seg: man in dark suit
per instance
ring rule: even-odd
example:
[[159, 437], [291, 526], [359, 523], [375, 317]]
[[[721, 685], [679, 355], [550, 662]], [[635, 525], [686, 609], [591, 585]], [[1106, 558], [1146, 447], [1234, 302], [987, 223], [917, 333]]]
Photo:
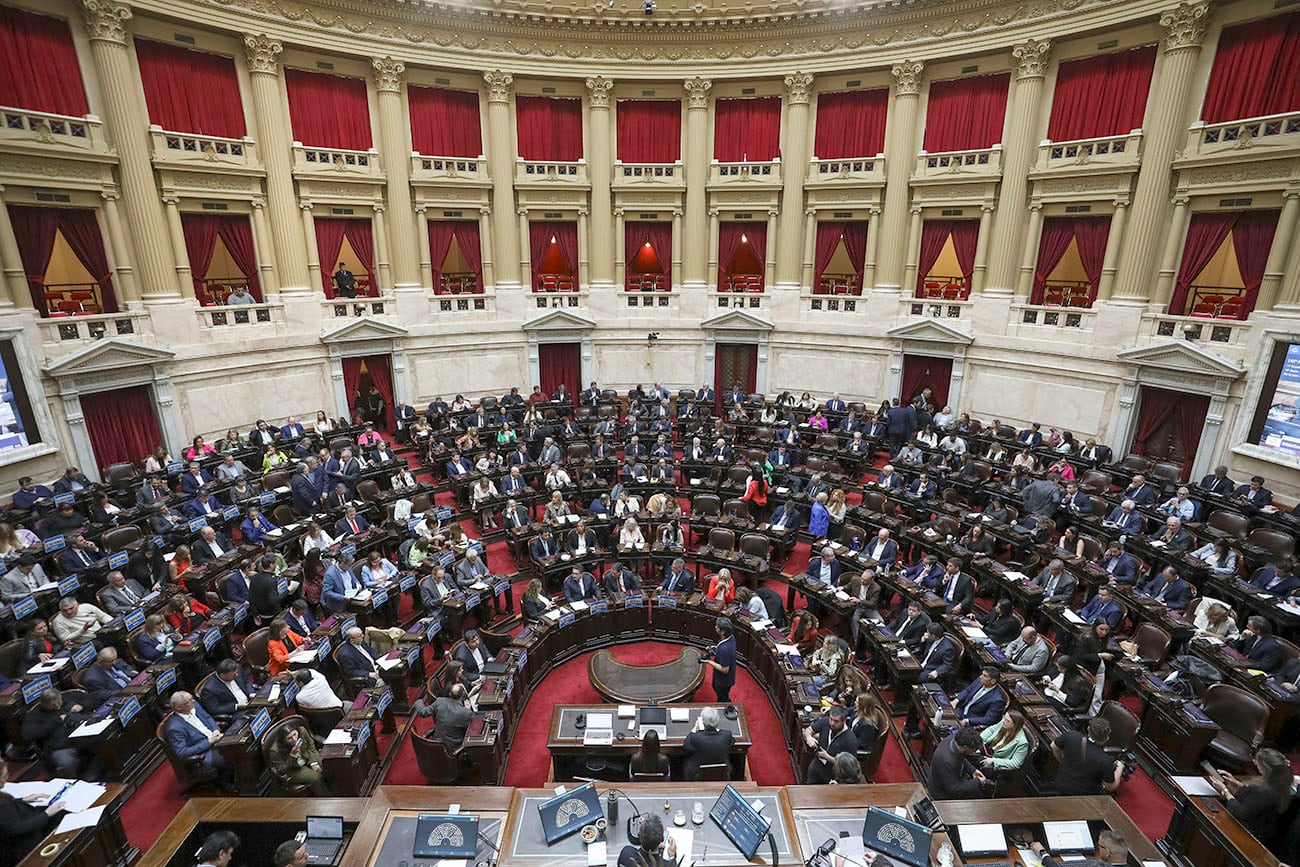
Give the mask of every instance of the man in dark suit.
[[282, 618], [293, 632], [301, 638], [308, 638], [319, 625], [317, 618], [313, 615], [306, 600], [301, 598], [294, 600], [288, 609], [282, 614]]
[[281, 609], [281, 598], [278, 586], [278, 580], [273, 571], [275, 566], [275, 556], [269, 554], [263, 556], [258, 563], [259, 571], [254, 574], [249, 584], [249, 601], [255, 615], [266, 622], [278, 615]]
[[1053, 558], [1034, 580], [1035, 584], [1043, 590], [1043, 601], [1066, 605], [1073, 597], [1077, 583], [1076, 578], [1070, 573], [1065, 570], [1063, 560]]
[[464, 684], [458, 683], [452, 685], [447, 695], [438, 697], [431, 706], [434, 722], [433, 735], [445, 744], [448, 750], [457, 750], [462, 746], [474, 715], [468, 704], [468, 693]]
[[289, 416], [286, 421], [286, 425], [281, 426], [280, 431], [281, 438], [285, 440], [297, 440], [305, 436], [305, 430], [302, 424], [298, 422], [295, 417]]
[[1136, 562], [1132, 556], [1126, 553], [1118, 543], [1111, 543], [1107, 548], [1105, 553], [1098, 566], [1106, 571], [1117, 583], [1130, 585], [1136, 583]]
[[1236, 649], [1254, 663], [1254, 667], [1267, 673], [1277, 672], [1286, 661], [1286, 652], [1277, 638], [1273, 636], [1271, 625], [1268, 620], [1259, 615], [1253, 615], [1247, 618], [1246, 627], [1233, 643]]
[[83, 706], [87, 711], [93, 710], [114, 696], [136, 676], [137, 671], [118, 658], [117, 651], [110, 646], [99, 651], [95, 662], [86, 669], [81, 683], [86, 694]]
[[99, 600], [108, 613], [115, 616], [120, 615], [139, 607], [146, 592], [138, 583], [132, 580], [128, 581], [121, 571], [111, 571], [107, 577], [107, 586], [99, 596]]
[[958, 657], [957, 648], [952, 640], [946, 636], [940, 623], [932, 622], [926, 628], [926, 637], [916, 655], [921, 667], [920, 680], [937, 682], [951, 672]]
[[1183, 611], [1192, 599], [1193, 589], [1190, 584], [1179, 576], [1173, 566], [1167, 566], [1161, 573], [1140, 588], [1145, 593], [1155, 599], [1164, 603], [1172, 611]]
[[59, 554], [59, 564], [65, 575], [79, 574], [104, 559], [106, 555], [95, 546], [92, 542], [80, 534], [72, 537], [64, 551]]
[[529, 487], [528, 481], [523, 475], [520, 466], [516, 465], [511, 467], [508, 474], [501, 480], [501, 493], [507, 496], [522, 494]]
[[580, 566], [574, 566], [569, 576], [564, 580], [563, 591], [565, 598], [570, 603], [598, 598], [600, 594], [599, 586], [591, 574], [582, 570]]
[[982, 743], [979, 733], [969, 727], [964, 727], [946, 738], [938, 745], [932, 758], [926, 784], [932, 798], [947, 800], [969, 800], [983, 797], [984, 776], [969, 760], [981, 751]]
[[13, 496], [13, 505], [15, 509], [32, 510], [39, 501], [52, 499], [54, 495], [50, 488], [42, 485], [36, 485], [30, 476], [24, 476], [19, 480], [20, 488]]
[[159, 475], [150, 477], [137, 491], [135, 501], [138, 506], [147, 506], [157, 503], [162, 504], [170, 497], [172, 492], [166, 487], [166, 477]]
[[1037, 448], [1042, 445], [1043, 437], [1041, 433], [1041, 425], [1038, 423], [1032, 423], [1030, 428], [1022, 430], [1017, 434], [1017, 441], [1023, 445], [1033, 448]]
[[198, 461], [192, 461], [188, 464], [186, 472], [181, 477], [181, 489], [183, 493], [191, 495], [196, 493], [203, 487], [212, 483], [214, 479], [206, 470], [202, 469]]
[[249, 564], [245, 562], [241, 564], [227, 576], [224, 588], [224, 597], [228, 603], [240, 604], [248, 601], [251, 575]]
[[1166, 525], [1161, 531], [1151, 537], [1149, 541], [1162, 543], [1167, 550], [1177, 552], [1186, 552], [1191, 546], [1193, 538], [1190, 532], [1183, 527], [1181, 517], [1171, 516], [1166, 519]]
[[69, 467], [61, 477], [53, 483], [53, 494], [71, 493], [79, 491], [89, 487], [93, 484], [77, 467]]
[[292, 477], [290, 482], [292, 507], [298, 514], [304, 516], [314, 514], [319, 508], [327, 493], [318, 486], [315, 476], [318, 463], [314, 457], [308, 457], [304, 463], [300, 464], [298, 470]]
[[355, 490], [357, 483], [361, 480], [362, 468], [359, 461], [355, 458], [350, 448], [344, 448], [338, 458], [331, 458], [326, 464], [326, 475], [331, 483], [345, 485], [350, 496], [355, 496]]
[[712, 658], [702, 658], [699, 663], [712, 669], [711, 684], [718, 702], [725, 703], [730, 701], [730, 691], [736, 681], [737, 657], [733, 623], [726, 617], [719, 617], [715, 622], [715, 630], [718, 640], [712, 652]]
[[959, 693], [952, 702], [959, 716], [961, 724], [982, 727], [993, 724], [1001, 718], [1006, 708], [1006, 697], [998, 685], [998, 670], [991, 666], [986, 666], [981, 669], [980, 675]]
[[1122, 500], [1131, 500], [1137, 507], [1144, 507], [1153, 505], [1158, 492], [1155, 487], [1147, 483], [1144, 475], [1135, 473], [1128, 488], [1125, 489], [1121, 495]]
[[954, 558], [948, 561], [945, 577], [941, 585], [940, 594], [947, 603], [947, 609], [948, 613], [959, 615], [968, 613], [974, 604], [975, 589], [973, 580], [962, 572], [960, 562]]
[[191, 545], [194, 565], [208, 565], [233, 550], [233, 545], [227, 536], [210, 526], [206, 526], [200, 532], [200, 538]]
[[834, 777], [835, 758], [844, 752], [855, 756], [859, 746], [856, 739], [847, 723], [847, 709], [839, 705], [833, 705], [827, 713], [817, 719], [803, 731], [805, 741], [816, 752], [807, 769], [805, 784], [822, 785], [829, 783]]
[[918, 602], [908, 602], [906, 609], [889, 627], [896, 637], [901, 641], [915, 654], [925, 639], [927, 629], [931, 625], [931, 621]]
[[[1248, 484], [1238, 486], [1233, 492], [1232, 499], [1240, 505], [1257, 509], [1270, 505], [1272, 501], [1272, 492], [1263, 487], [1264, 481], [1263, 476], [1253, 476]], [[59, 483], [55, 483], [55, 491], [59, 493]]]
[[601, 395], [601, 391], [598, 386], [596, 381], [592, 381], [589, 387], [582, 392], [580, 396], [580, 405], [593, 408], [598, 408]]
[[226, 760], [212, 747], [221, 736], [221, 730], [216, 720], [197, 702], [192, 694], [184, 691], [178, 691], [172, 694], [169, 703], [172, 714], [168, 717], [164, 730], [164, 737], [172, 754], [186, 759], [200, 759], [205, 768], [217, 770], [227, 768]]
[[1103, 523], [1104, 526], [1122, 535], [1133, 536], [1142, 534], [1145, 528], [1145, 520], [1142, 514], [1137, 511], [1135, 502], [1130, 499], [1124, 499], [1119, 506], [1114, 507]]
[[240, 708], [244, 707], [256, 691], [246, 675], [233, 659], [224, 659], [218, 663], [214, 676], [207, 677], [202, 684], [197, 697], [199, 703], [212, 717], [220, 722], [228, 722]]
[[526, 528], [531, 522], [531, 517], [526, 508], [518, 504], [517, 500], [509, 499], [502, 513], [503, 526], [508, 530], [516, 530]]
[[707, 384], [703, 384], [697, 391], [696, 398], [698, 403], [703, 404], [713, 404], [716, 398], [716, 394], [713, 388]]
[[626, 594], [639, 592], [641, 588], [640, 579], [620, 562], [616, 561], [602, 577], [605, 592]]
[[1222, 496], [1229, 496], [1237, 486], [1228, 476], [1228, 468], [1222, 464], [1215, 468], [1213, 473], [1202, 478], [1197, 487], [1211, 494]]
[[455, 658], [463, 664], [463, 678], [467, 683], [477, 680], [482, 677], [483, 670], [490, 658], [482, 642], [481, 636], [477, 630], [465, 630], [464, 639], [455, 652]]
[[336, 658], [343, 675], [347, 680], [364, 681], [375, 684], [380, 683], [379, 668], [377, 662], [383, 656], [373, 649], [364, 639], [364, 634], [360, 628], [355, 626], [347, 631], [346, 643], [339, 648]]
[[250, 430], [247, 439], [250, 446], [263, 449], [270, 447], [275, 444], [277, 430], [271, 428], [264, 419], [258, 419], [254, 429]]
[[886, 434], [890, 443], [891, 454], [897, 454], [917, 430], [916, 411], [912, 405], [900, 406], [897, 398], [887, 413], [887, 423]]
[[898, 545], [891, 537], [888, 529], [882, 528], [878, 532], [876, 537], [865, 544], [861, 553], [869, 559], [876, 561], [878, 566], [887, 571], [893, 566], [897, 559], [898, 551]]
[[829, 546], [824, 546], [821, 552], [821, 556], [810, 559], [806, 570], [806, 574], [809, 580], [832, 586], [837, 586], [842, 569], [842, 565], [835, 556], [834, 550]]
[[39, 749], [48, 767], [55, 776], [75, 777], [83, 759], [78, 750], [70, 744], [69, 738], [72, 731], [76, 730], [84, 719], [82, 708], [77, 704], [65, 710], [61, 691], [56, 688], [51, 688], [42, 693], [37, 704], [29, 709], [22, 718], [21, 733], [24, 742]]
[[1296, 575], [1295, 562], [1291, 557], [1280, 557], [1277, 561], [1258, 570], [1250, 583], [1256, 588], [1276, 597], [1286, 597], [1291, 595], [1300, 588], [1300, 576]]
[[710, 706], [702, 709], [691, 732], [685, 738], [682, 746], [685, 757], [683, 764], [684, 777], [686, 781], [696, 781], [699, 777], [700, 767], [704, 765], [727, 765], [729, 777], [731, 752], [734, 744], [734, 735], [730, 729], [720, 729], [721, 714], [716, 707]]
[[677, 593], [689, 594], [695, 591], [696, 581], [694, 573], [686, 567], [684, 559], [675, 557], [666, 573], [661, 585], [661, 590]]
[[916, 563], [903, 569], [901, 574], [901, 578], [923, 588], [937, 593], [941, 586], [946, 573], [945, 568], [939, 564], [937, 556], [928, 554]]
[[549, 563], [560, 554], [560, 547], [553, 537], [549, 527], [543, 526], [538, 536], [529, 543], [529, 553], [533, 560], [543, 563]]
[[338, 539], [347, 536], [358, 535], [367, 532], [370, 528], [368, 521], [363, 517], [358, 515], [355, 507], [350, 505], [346, 507], [344, 516], [335, 525], [335, 538]]

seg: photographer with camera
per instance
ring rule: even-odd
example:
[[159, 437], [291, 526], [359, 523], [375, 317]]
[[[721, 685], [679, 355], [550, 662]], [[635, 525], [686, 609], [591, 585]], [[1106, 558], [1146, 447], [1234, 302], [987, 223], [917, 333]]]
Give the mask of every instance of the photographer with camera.
[[719, 640], [716, 645], [709, 649], [699, 663], [713, 668], [712, 684], [718, 703], [726, 703], [730, 701], [729, 693], [736, 680], [736, 645], [731, 621], [725, 617], [720, 617], [716, 620], [715, 629]]

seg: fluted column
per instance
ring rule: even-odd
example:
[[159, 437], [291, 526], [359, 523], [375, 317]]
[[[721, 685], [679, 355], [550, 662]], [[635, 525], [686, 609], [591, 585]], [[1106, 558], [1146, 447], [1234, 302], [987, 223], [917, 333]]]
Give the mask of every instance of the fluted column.
[[314, 235], [304, 235], [304, 226], [310, 227], [310, 211], [300, 216], [293, 175], [292, 137], [283, 108], [279, 56], [282, 50], [281, 43], [264, 35], [245, 35], [244, 40], [245, 52], [250, 74], [250, 87], [258, 140], [258, 151], [266, 171], [266, 209], [270, 225], [271, 248], [262, 255], [272, 254], [281, 293], [288, 295], [320, 292], [320, 280], [313, 281], [309, 265], [309, 251], [314, 249]]
[[[886, 188], [881, 224], [887, 236], [880, 239], [875, 288], [879, 290], [900, 292], [905, 281], [904, 268], [910, 240], [900, 236], [902, 226], [907, 225], [910, 200], [909, 180], [916, 158], [915, 136], [920, 85], [924, 66], [921, 61], [904, 61], [891, 68], [895, 81], [892, 111], [888, 123], [888, 137], [886, 147]], [[912, 221], [919, 222], [919, 210]]]
[[1020, 256], [1019, 275], [1015, 294], [1022, 298], [1028, 298], [1031, 293], [1042, 229], [1042, 202], [1034, 201], [1029, 204], [1029, 223], [1023, 239], [1023, 244]]
[[[497, 69], [482, 74], [487, 87], [488, 113], [487, 162], [492, 181], [493, 199], [492, 208], [493, 246], [497, 253], [495, 273], [497, 288], [521, 288], [521, 279], [527, 279], [527, 274], [518, 270], [522, 262], [521, 249], [526, 251], [528, 244], [527, 232], [517, 235], [517, 227], [512, 218], [516, 212], [514, 192], [514, 136], [510, 106], [513, 76]], [[526, 230], [526, 216], [522, 222]]]
[[1171, 201], [1174, 210], [1169, 220], [1156, 281], [1155, 298], [1170, 298], [1178, 268], [1189, 217], [1189, 196], [1182, 195], [1174, 197]]
[[387, 227], [389, 233], [392, 288], [398, 291], [420, 291], [429, 281], [422, 280], [410, 186], [411, 147], [408, 138], [409, 125], [404, 119], [402, 99], [404, 64], [389, 57], [372, 59], [376, 85], [381, 158], [386, 178], [387, 209], [390, 216]]
[[1280, 287], [1278, 300], [1273, 309], [1277, 313], [1296, 315], [1300, 314], [1300, 244], [1293, 244], [1289, 255]]
[[183, 227], [179, 210], [179, 197], [170, 194], [163, 196], [162, 200], [166, 216], [175, 264], [175, 279], [178, 294], [193, 296], [193, 278], [184, 237]]
[[990, 227], [994, 205], [986, 204], [981, 207], [981, 216], [972, 273], [971, 288], [972, 294], [983, 291], [985, 284], [985, 278], [988, 271], [988, 258], [991, 241], [990, 236]]
[[672, 234], [671, 283], [673, 290], [680, 290], [682, 282], [682, 251], [683, 211], [680, 207], [673, 209]]
[[805, 215], [804, 239], [802, 257], [801, 286], [806, 287], [811, 291], [817, 278], [815, 271], [815, 250], [817, 229], [816, 210], [812, 208], [806, 208]]
[[1010, 109], [1010, 116], [1002, 151], [1002, 172], [996, 220], [993, 225], [987, 273], [982, 281], [982, 289], [973, 285], [973, 290], [995, 295], [1010, 295], [1015, 290], [1028, 187], [1028, 174], [1035, 161], [1038, 139], [1036, 133], [1045, 72], [1050, 46], [1047, 40], [1030, 40], [1012, 49], [1016, 63], [1016, 81]]
[[784, 144], [782, 148], [782, 181], [781, 213], [775, 251], [777, 288], [798, 290], [802, 281], [804, 237], [807, 221], [804, 212], [804, 185], [808, 170], [809, 152], [809, 105], [814, 76], [803, 72], [796, 72], [784, 77], [787, 105]]
[[120, 297], [129, 308], [140, 304], [141, 296], [131, 264], [131, 247], [123, 225], [118, 203], [120, 196], [116, 190], [106, 190], [101, 193], [108, 239], [114, 258], [114, 267], [117, 279], [116, 284]]
[[874, 286], [876, 273], [881, 219], [881, 208], [873, 205], [869, 209], [868, 234], [862, 279], [862, 286], [864, 290]]
[[588, 288], [592, 279], [590, 266], [591, 254], [590, 250], [591, 244], [589, 213], [587, 209], [578, 209], [578, 261], [576, 279], [580, 288]]
[[[711, 155], [708, 138], [708, 115], [711, 81], [697, 77], [683, 82], [688, 95], [686, 146], [684, 157], [686, 184], [685, 207], [685, 236], [682, 240], [684, 281], [702, 288], [714, 279], [709, 270], [710, 260], [716, 257], [716, 238], [709, 220], [707, 188]], [[713, 238], [713, 247], [706, 246], [708, 238]]]
[[715, 208], [710, 208], [707, 213], [707, 235], [708, 241], [706, 259], [705, 273], [709, 275], [709, 282], [716, 282], [719, 268], [718, 257], [718, 251], [720, 228], [719, 210]]
[[524, 280], [523, 287], [528, 288], [532, 287], [530, 229], [527, 209], [521, 207], [517, 209], [518, 253], [518, 261], [519, 273]]
[[482, 276], [482, 283], [484, 288], [489, 285], [496, 286], [491, 227], [492, 227], [492, 210], [486, 206], [481, 206], [479, 218]]
[[279, 284], [273, 261], [272, 246], [266, 220], [266, 204], [264, 199], [259, 198], [252, 200], [252, 223], [259, 276], [259, 282], [264, 300], [271, 300], [271, 296], [279, 296]]
[[93, 61], [104, 96], [105, 120], [118, 155], [124, 209], [132, 228], [130, 237], [145, 301], [171, 301], [179, 298], [173, 252], [169, 242], [167, 224], [154, 176], [148, 132], [149, 121], [138, 79], [130, 59], [125, 22], [132, 14], [128, 5], [110, 0], [83, 0], [86, 26], [90, 36]]
[[902, 283], [906, 288], [905, 294], [910, 297], [915, 294], [915, 288], [918, 283], [917, 271], [919, 270], [919, 252], [923, 228], [922, 206], [913, 204], [910, 208], [910, 218], [909, 229], [904, 249], [905, 261]]
[[1255, 307], [1261, 310], [1271, 310], [1278, 302], [1288, 252], [1293, 245], [1296, 235], [1297, 221], [1300, 216], [1300, 190], [1291, 189], [1283, 192], [1284, 202], [1267, 260]]
[[3, 270], [3, 278], [0, 282], [0, 310], [12, 309], [17, 303], [23, 306], [30, 306], [30, 302], [23, 301], [30, 298], [25, 272], [11, 219], [2, 195], [4, 188], [0, 185], [0, 266]]
[[772, 243], [777, 233], [777, 222], [778, 210], [772, 207], [768, 212], [766, 232], [764, 282], [764, 286], [770, 290], [773, 286], [775, 271], [776, 244]]
[[[305, 239], [305, 262], [308, 274], [307, 279], [307, 285], [312, 288], [320, 287], [322, 292], [326, 281], [322, 276], [322, 268], [319, 258], [319, 253], [315, 235], [313, 206], [310, 201], [304, 200], [299, 203], [302, 235]], [[332, 273], [333, 263], [326, 263], [326, 274]]]
[[610, 130], [610, 106], [613, 81], [599, 76], [586, 79], [585, 83], [589, 94], [590, 128], [591, 133], [587, 163], [591, 189], [589, 231], [590, 280], [592, 284], [611, 286], [615, 284], [613, 211], [611, 187], [612, 177], [612, 152]]
[[432, 254], [430, 245], [426, 214], [427, 208], [423, 205], [415, 207], [416, 223], [416, 242], [419, 253], [419, 265], [422, 285], [437, 289], [433, 284]]
[[375, 268], [380, 292], [387, 292], [393, 288], [393, 284], [391, 264], [391, 251], [389, 246], [386, 214], [384, 205], [377, 204], [373, 206], [373, 223]]
[[1098, 298], [1109, 298], [1112, 293], [1116, 275], [1118, 258], [1123, 241], [1129, 203], [1127, 199], [1115, 199], [1114, 204], [1114, 211], [1111, 219], [1101, 274], [1096, 293]]
[[625, 214], [624, 208], [614, 210], [614, 272], [620, 275], [620, 279], [625, 281], [626, 267], [626, 257], [628, 253], [626, 249]]
[[1183, 4], [1161, 15], [1160, 23], [1167, 31], [1163, 46], [1164, 56], [1159, 77], [1153, 82], [1150, 99], [1150, 120], [1143, 132], [1143, 153], [1134, 194], [1132, 210], [1119, 267], [1114, 300], [1141, 303], [1150, 301], [1167, 302], [1173, 281], [1161, 281], [1161, 293], [1153, 299], [1150, 294], [1160, 239], [1168, 230], [1170, 211], [1170, 165], [1175, 152], [1187, 132], [1183, 125], [1186, 106], [1209, 10], [1209, 3]]

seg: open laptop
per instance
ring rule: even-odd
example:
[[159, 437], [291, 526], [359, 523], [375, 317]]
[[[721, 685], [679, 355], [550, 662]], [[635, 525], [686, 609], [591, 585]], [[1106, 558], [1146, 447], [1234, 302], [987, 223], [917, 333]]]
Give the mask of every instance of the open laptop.
[[956, 828], [959, 846], [964, 858], [998, 856], [1006, 856], [1008, 849], [1005, 833], [1002, 825], [998, 823], [959, 824]]
[[873, 806], [868, 808], [862, 834], [865, 849], [913, 867], [926, 867], [929, 863], [932, 833], [923, 825], [898, 816], [894, 813]]
[[1094, 842], [1088, 822], [1083, 820], [1067, 821], [1044, 822], [1044, 844], [1051, 853], [1064, 855], [1091, 854], [1094, 850]]
[[303, 845], [307, 852], [307, 860], [309, 864], [329, 864], [334, 861], [342, 844], [343, 832], [343, 819], [338, 817], [307, 816], [306, 821], [306, 838]]
[[476, 855], [479, 833], [479, 816], [463, 814], [420, 814], [417, 823], [413, 856], [419, 858], [458, 859], [471, 859]]
[[642, 707], [638, 709], [639, 733], [638, 738], [644, 739], [648, 731], [655, 731], [662, 742], [667, 736], [668, 709], [664, 707]]

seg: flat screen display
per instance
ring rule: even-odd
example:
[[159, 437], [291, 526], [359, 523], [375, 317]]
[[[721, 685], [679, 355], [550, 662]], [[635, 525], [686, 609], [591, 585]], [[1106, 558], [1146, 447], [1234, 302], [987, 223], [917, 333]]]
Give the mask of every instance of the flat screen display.
[[556, 796], [538, 805], [539, 813], [547, 843], [551, 845], [603, 817], [603, 810], [598, 793], [592, 783], [588, 783]]
[[747, 860], [752, 860], [760, 843], [767, 837], [771, 821], [764, 817], [731, 785], [727, 785], [725, 789], [713, 806], [710, 812], [710, 817]]
[[0, 458], [8, 451], [24, 447], [42, 441], [35, 423], [28, 394], [20, 370], [12, 341], [0, 341]]
[[1277, 345], [1266, 375], [1251, 435], [1251, 443], [1292, 456], [1300, 456], [1300, 343], [1286, 343]]

